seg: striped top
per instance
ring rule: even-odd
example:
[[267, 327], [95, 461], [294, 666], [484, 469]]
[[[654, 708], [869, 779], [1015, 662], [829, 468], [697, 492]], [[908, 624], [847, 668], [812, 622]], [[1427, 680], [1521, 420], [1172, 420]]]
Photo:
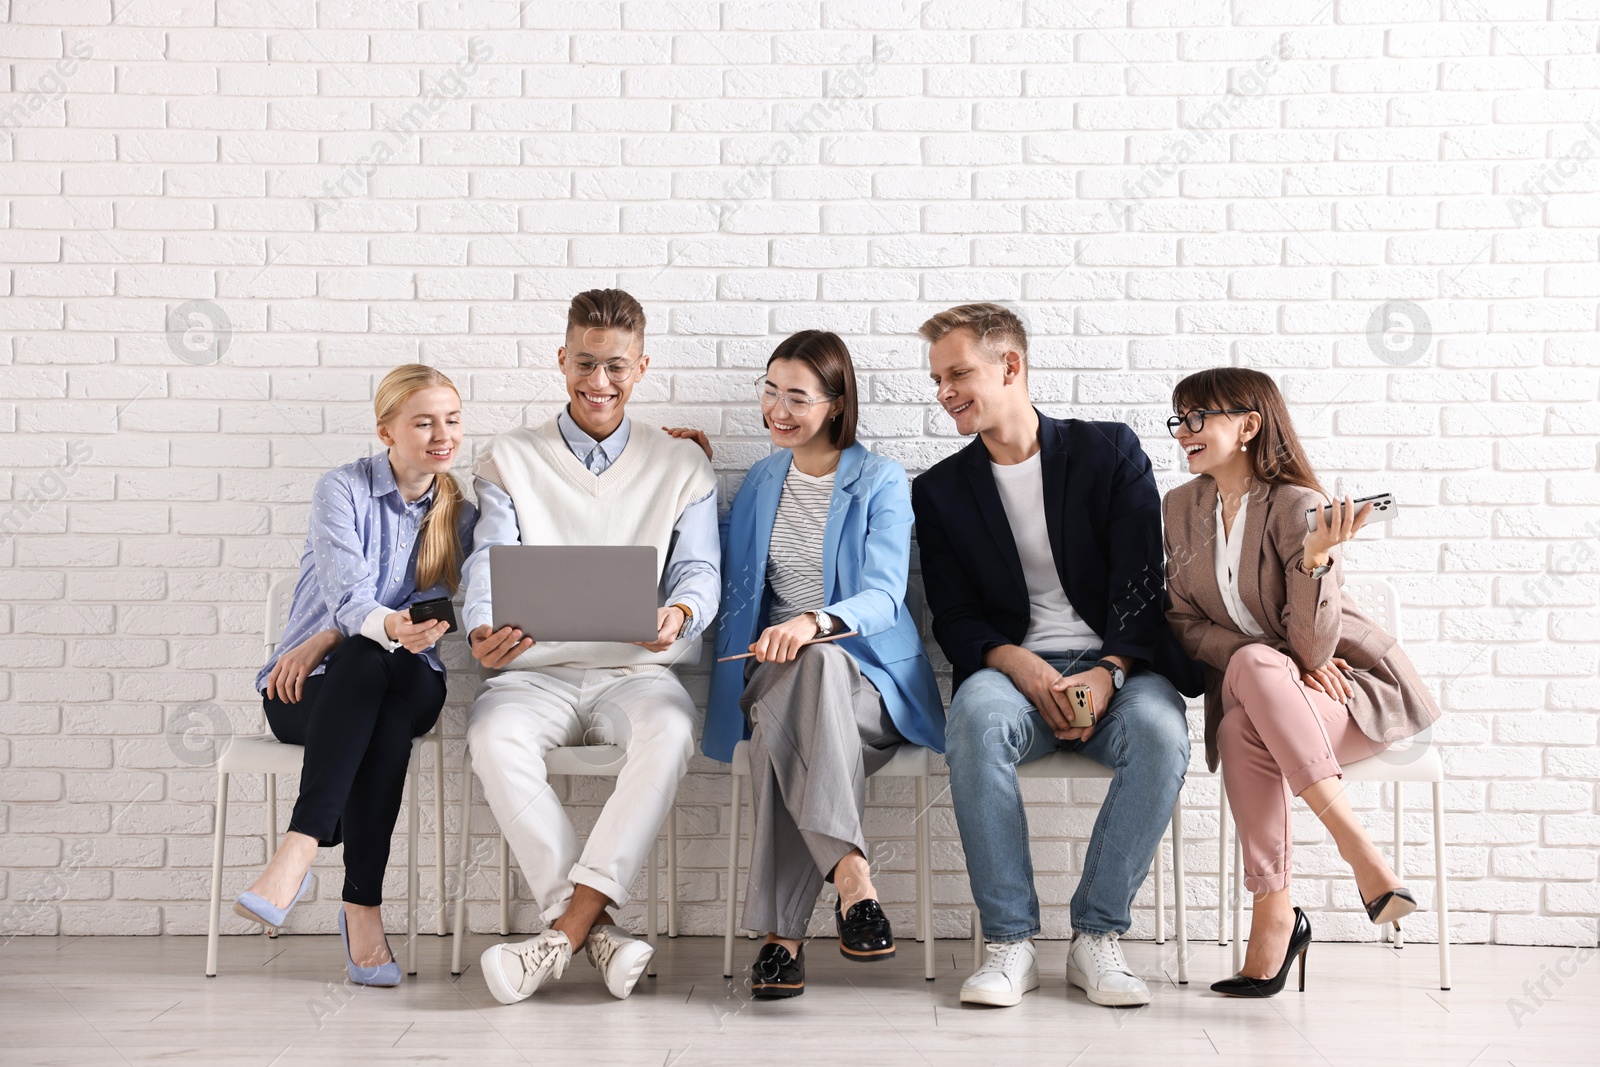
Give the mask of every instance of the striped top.
[[787, 621], [806, 611], [825, 608], [823, 584], [823, 537], [830, 507], [835, 476], [833, 472], [820, 477], [808, 476], [792, 465], [785, 479], [773, 525], [766, 575], [773, 597], [767, 625], [774, 625]]

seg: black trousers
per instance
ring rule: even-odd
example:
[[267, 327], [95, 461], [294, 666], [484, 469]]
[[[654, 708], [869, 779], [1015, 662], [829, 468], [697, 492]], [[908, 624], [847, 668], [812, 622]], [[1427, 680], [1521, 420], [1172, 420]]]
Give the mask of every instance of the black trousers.
[[413, 739], [428, 732], [437, 720], [445, 697], [444, 677], [418, 656], [401, 647], [390, 653], [363, 635], [347, 637], [329, 657], [324, 674], [307, 677], [301, 701], [292, 704], [263, 696], [265, 715], [278, 740], [305, 746], [301, 786], [289, 828], [317, 839], [321, 845], [345, 844], [344, 902], [374, 907], [382, 903], [382, 883], [390, 853], [391, 838], [400, 808]]

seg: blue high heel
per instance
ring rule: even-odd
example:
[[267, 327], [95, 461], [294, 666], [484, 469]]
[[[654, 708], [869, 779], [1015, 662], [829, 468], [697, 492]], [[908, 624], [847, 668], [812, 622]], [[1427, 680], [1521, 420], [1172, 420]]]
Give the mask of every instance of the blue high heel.
[[312, 875], [308, 869], [294, 899], [285, 907], [279, 908], [257, 894], [249, 891], [240, 894], [233, 906], [233, 911], [242, 917], [274, 929], [281, 928], [288, 914], [307, 892], [312, 884]]
[[351, 955], [344, 908], [342, 904], [338, 911], [337, 922], [347, 959], [347, 970], [349, 978], [353, 983], [366, 986], [389, 987], [397, 986], [402, 982], [403, 974], [385, 937], [385, 945], [391, 957], [390, 961], [375, 967], [360, 967], [355, 964]]

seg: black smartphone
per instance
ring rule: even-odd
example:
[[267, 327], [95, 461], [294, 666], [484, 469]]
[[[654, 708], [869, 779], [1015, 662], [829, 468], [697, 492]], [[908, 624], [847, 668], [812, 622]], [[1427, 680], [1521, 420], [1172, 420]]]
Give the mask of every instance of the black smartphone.
[[425, 621], [442, 620], [448, 623], [447, 633], [459, 629], [451, 599], [446, 597], [412, 603], [408, 609], [412, 623], [420, 623]]

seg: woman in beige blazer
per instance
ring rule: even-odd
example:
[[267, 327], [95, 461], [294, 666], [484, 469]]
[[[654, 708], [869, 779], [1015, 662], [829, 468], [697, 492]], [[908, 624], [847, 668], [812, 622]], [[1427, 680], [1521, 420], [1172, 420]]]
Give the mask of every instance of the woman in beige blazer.
[[[1329, 503], [1305, 456], [1273, 379], [1251, 369], [1219, 368], [1190, 375], [1175, 387], [1169, 430], [1184, 449], [1192, 480], [1170, 492], [1163, 503], [1171, 626], [1188, 655], [1206, 665], [1205, 740], [1208, 768], [1221, 768], [1244, 855], [1245, 885], [1255, 897], [1249, 947], [1241, 973], [1211, 987], [1229, 995], [1260, 997], [1278, 993], [1296, 956], [1304, 989], [1304, 954], [1311, 939], [1310, 921], [1290, 903], [1292, 794], [1301, 797], [1330, 831], [1375, 924], [1396, 923], [1417, 905], [1356, 819], [1340, 785], [1341, 764], [1364, 758], [1424, 729], [1440, 712], [1398, 643], [1342, 596], [1340, 549], [1367, 521], [1370, 504], [1358, 513], [1349, 499]], [[1318, 507], [1317, 527], [1308, 530], [1306, 512]]]

